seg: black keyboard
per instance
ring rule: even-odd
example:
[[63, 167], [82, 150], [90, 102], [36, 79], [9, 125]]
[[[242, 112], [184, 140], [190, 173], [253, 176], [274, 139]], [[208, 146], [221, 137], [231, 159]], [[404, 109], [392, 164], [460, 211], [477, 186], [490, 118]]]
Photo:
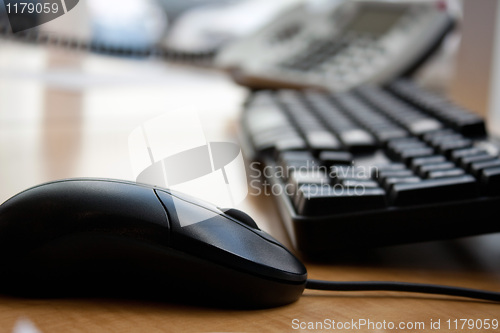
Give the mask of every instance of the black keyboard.
[[360, 249], [423, 241], [447, 239], [500, 231], [500, 224], [497, 219], [500, 211], [500, 162], [498, 145], [487, 136], [484, 121], [478, 116], [434, 93], [425, 90], [408, 80], [397, 80], [384, 87], [365, 85], [351, 91], [333, 94], [310, 91], [279, 90], [254, 92], [246, 102], [242, 118], [242, 145], [247, 157], [258, 163], [250, 168], [256, 172], [249, 176], [253, 188], [257, 181], [266, 185], [259, 190], [275, 199], [286, 228], [296, 249], [306, 255], [315, 256], [329, 255], [340, 249]]

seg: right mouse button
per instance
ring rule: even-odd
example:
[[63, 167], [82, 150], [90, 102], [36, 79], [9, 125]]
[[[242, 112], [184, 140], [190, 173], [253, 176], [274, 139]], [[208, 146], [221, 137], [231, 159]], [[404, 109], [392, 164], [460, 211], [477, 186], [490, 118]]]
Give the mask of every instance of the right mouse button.
[[221, 208], [222, 211], [227, 215], [242, 223], [243, 223], [248, 226], [255, 229], [260, 230], [258, 226], [254, 220], [247, 214], [240, 210], [232, 208], [230, 209], [225, 208]]

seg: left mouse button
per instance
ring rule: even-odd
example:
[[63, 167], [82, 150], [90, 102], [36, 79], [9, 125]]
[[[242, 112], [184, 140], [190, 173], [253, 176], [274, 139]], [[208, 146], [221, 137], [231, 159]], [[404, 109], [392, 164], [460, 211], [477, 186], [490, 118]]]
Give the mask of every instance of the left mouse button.
[[216, 209], [211, 209], [202, 202], [203, 206], [198, 203], [200, 202], [192, 202], [191, 200], [180, 197], [168, 193], [161, 190], [155, 189], [156, 192], [160, 200], [166, 208], [169, 219], [173, 229], [180, 227], [186, 227], [201, 222], [206, 221], [218, 216], [222, 215], [222, 212]]

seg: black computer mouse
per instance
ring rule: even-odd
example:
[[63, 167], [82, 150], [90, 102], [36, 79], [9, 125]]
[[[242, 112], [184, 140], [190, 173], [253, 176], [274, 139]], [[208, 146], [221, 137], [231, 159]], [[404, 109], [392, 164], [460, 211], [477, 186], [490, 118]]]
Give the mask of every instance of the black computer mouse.
[[126, 181], [101, 179], [68, 179], [39, 185], [19, 193], [0, 206], [0, 292], [40, 297], [80, 296], [147, 297], [207, 305], [259, 308], [278, 306], [294, 302], [303, 292], [307, 277], [306, 268], [289, 250], [258, 227], [252, 219], [242, 212], [232, 209], [225, 211], [211, 205], [166, 189]]

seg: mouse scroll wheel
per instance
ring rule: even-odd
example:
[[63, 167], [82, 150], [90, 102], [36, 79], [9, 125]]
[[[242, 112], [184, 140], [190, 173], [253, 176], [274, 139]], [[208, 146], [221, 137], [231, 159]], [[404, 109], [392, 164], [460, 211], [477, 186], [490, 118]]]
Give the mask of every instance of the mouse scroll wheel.
[[250, 227], [255, 229], [260, 230], [258, 226], [254, 220], [247, 214], [240, 210], [235, 209], [231, 208], [232, 209], [220, 209], [227, 215], [241, 222]]

